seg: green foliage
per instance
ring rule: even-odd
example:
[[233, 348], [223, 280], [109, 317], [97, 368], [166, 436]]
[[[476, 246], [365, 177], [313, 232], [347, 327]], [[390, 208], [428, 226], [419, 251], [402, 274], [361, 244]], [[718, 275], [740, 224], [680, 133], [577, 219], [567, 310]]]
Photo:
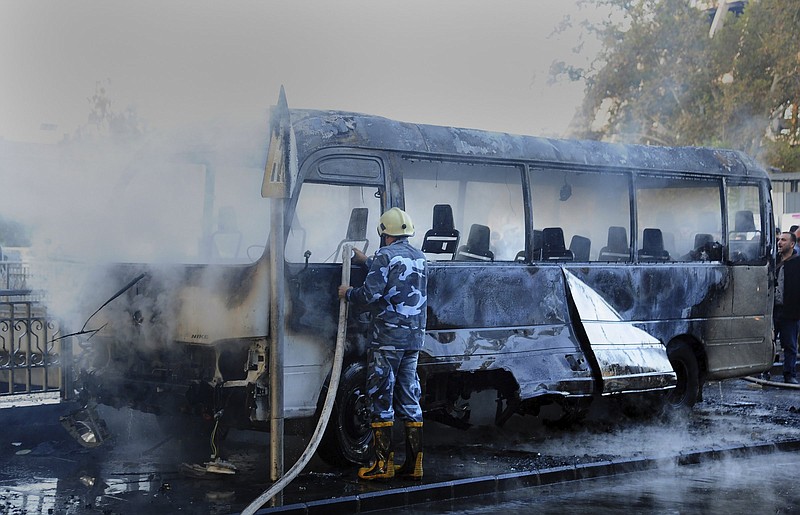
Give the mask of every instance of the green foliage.
[[587, 85], [586, 96], [580, 113], [573, 122], [573, 135], [580, 137], [652, 144], [722, 146], [746, 151], [788, 171], [800, 171], [797, 162], [800, 127], [798, 123], [798, 106], [800, 98], [800, 3], [796, 0], [751, 0], [740, 17], [728, 12], [724, 27], [709, 38], [710, 17], [701, 4], [684, 0], [597, 0], [599, 4], [613, 8], [618, 16], [593, 29], [601, 38], [603, 48], [592, 68], [578, 68], [556, 62], [551, 71], [557, 79], [584, 79]]
[[766, 161], [772, 166], [784, 171], [800, 171], [800, 146], [792, 146], [784, 142], [776, 141], [767, 141], [764, 153]]

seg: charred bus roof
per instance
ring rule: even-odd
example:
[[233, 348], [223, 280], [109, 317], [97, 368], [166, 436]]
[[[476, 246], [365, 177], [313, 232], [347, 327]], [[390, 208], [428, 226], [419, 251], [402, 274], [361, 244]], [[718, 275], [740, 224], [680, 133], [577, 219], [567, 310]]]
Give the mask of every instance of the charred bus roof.
[[739, 151], [699, 147], [666, 147], [609, 143], [586, 140], [569, 140], [517, 135], [471, 129], [400, 122], [382, 117], [348, 112], [290, 109], [291, 118], [296, 140], [300, 167], [313, 152], [328, 147], [344, 147], [394, 151], [415, 155], [431, 155], [547, 164], [548, 167], [593, 168], [645, 171], [651, 170], [733, 176], [767, 178], [767, 172], [747, 155]]

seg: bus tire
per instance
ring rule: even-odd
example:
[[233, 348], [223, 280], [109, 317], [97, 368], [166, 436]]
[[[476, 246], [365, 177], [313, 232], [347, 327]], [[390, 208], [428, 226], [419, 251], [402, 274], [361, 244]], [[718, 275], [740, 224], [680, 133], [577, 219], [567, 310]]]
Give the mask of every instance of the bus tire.
[[367, 372], [365, 364], [354, 362], [347, 366], [342, 373], [338, 390], [329, 421], [317, 452], [322, 460], [332, 466], [343, 467], [360, 464], [366, 464], [369, 460], [369, 452], [371, 441], [370, 421], [365, 387]]
[[669, 392], [666, 399], [668, 405], [674, 408], [691, 408], [699, 400], [700, 392], [700, 382], [698, 360], [692, 348], [687, 342], [682, 341], [678, 341], [669, 345], [667, 351], [668, 357], [677, 377], [677, 383], [676, 388]]

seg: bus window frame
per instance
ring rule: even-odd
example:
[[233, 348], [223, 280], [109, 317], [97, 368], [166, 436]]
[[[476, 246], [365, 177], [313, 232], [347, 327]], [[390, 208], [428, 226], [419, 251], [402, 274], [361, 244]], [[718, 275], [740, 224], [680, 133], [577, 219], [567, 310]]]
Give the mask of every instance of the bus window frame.
[[[418, 155], [407, 153], [398, 153], [396, 157], [390, 161], [398, 163], [400, 172], [392, 174], [397, 178], [396, 186], [401, 201], [393, 204], [406, 210], [406, 176], [404, 164], [417, 162], [440, 163], [450, 166], [485, 166], [516, 170], [520, 179], [518, 184], [521, 189], [521, 205], [523, 216], [522, 227], [524, 231], [523, 245], [526, 256], [526, 261], [512, 260], [496, 260], [479, 263], [484, 266], [490, 265], [494, 266], [501, 265], [506, 266], [517, 263], [528, 263], [527, 257], [531, 255], [533, 233], [530, 229], [532, 222], [529, 176], [527, 164], [518, 161], [469, 159], [458, 158], [454, 156], [442, 156]], [[453, 266], [475, 266], [476, 262], [452, 260], [435, 261], [436, 265]], [[459, 202], [464, 203], [465, 187], [467, 183], [480, 181], [459, 180]], [[463, 245], [468, 235], [468, 229], [461, 230], [461, 241], [458, 245]], [[429, 229], [415, 224], [416, 231], [423, 234]], [[454, 218], [458, 218], [458, 209], [453, 205]], [[501, 181], [483, 181], [499, 183]], [[414, 220], [414, 213], [409, 213], [412, 217]]]
[[[730, 264], [728, 257], [727, 204], [727, 192], [726, 177], [710, 174], [698, 174], [679, 173], [667, 171], [662, 172], [652, 171], [638, 171], [633, 174], [631, 185], [631, 210], [633, 233], [631, 240], [631, 246], [634, 256], [633, 263], [652, 265], [653, 261], [640, 261], [638, 253], [640, 246], [640, 234], [645, 227], [639, 227], [638, 194], [638, 181], [643, 178], [661, 180], [676, 179], [686, 181], [705, 181], [717, 183], [720, 204], [719, 204], [721, 220], [721, 243], [723, 247], [722, 263]], [[668, 263], [702, 263], [699, 261], [683, 261], [669, 260]], [[711, 263], [720, 263], [720, 261], [711, 261]]]
[[[535, 208], [533, 198], [535, 184], [532, 178], [535, 172], [572, 173], [580, 174], [584, 173], [602, 176], [612, 175], [624, 178], [628, 189], [628, 218], [626, 230], [630, 232], [628, 237], [629, 249], [633, 255], [636, 243], [634, 225], [636, 218], [634, 192], [635, 174], [632, 170], [612, 167], [584, 166], [565, 165], [558, 163], [527, 163], [525, 178], [526, 182], [524, 194], [529, 197], [527, 201], [527, 208], [530, 212], [530, 225], [525, 229], [531, 229], [527, 243], [525, 263], [541, 265], [552, 264], [556, 265], [560, 263], [534, 259], [533, 253], [535, 246], [534, 238], [535, 218]], [[622, 264], [633, 264], [635, 256], [631, 255], [627, 260], [618, 262]], [[591, 260], [585, 263], [607, 263], [606, 261]], [[571, 263], [581, 263], [579, 260]]]
[[[724, 252], [723, 257], [726, 265], [735, 266], [741, 266], [764, 265], [774, 260], [775, 250], [775, 239], [774, 235], [775, 227], [774, 220], [766, 213], [773, 213], [772, 208], [769, 181], [744, 177], [722, 177], [724, 197], [724, 210], [725, 216], [723, 222]], [[757, 188], [759, 196], [758, 202], [759, 208], [760, 225], [757, 229], [762, 230], [762, 239], [758, 259], [754, 260], [732, 261], [730, 254], [729, 236], [732, 230], [729, 223], [729, 205], [728, 192], [731, 187], [749, 186]]]

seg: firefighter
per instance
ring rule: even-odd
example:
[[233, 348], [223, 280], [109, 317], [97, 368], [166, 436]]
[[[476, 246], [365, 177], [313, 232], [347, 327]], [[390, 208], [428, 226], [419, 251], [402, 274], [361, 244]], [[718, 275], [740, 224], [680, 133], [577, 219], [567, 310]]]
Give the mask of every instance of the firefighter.
[[[357, 288], [341, 285], [338, 291], [338, 296], [355, 305], [370, 305], [372, 313], [367, 359], [367, 378], [366, 391], [370, 401], [373, 455], [369, 466], [360, 468], [358, 475], [364, 480], [389, 479], [396, 475], [417, 480], [422, 478], [422, 411], [420, 405], [421, 389], [416, 369], [419, 353], [422, 347], [426, 322], [427, 284], [426, 260], [424, 254], [409, 243], [408, 238], [414, 235], [413, 222], [407, 213], [398, 208], [391, 208], [381, 216], [378, 231], [381, 238], [381, 246], [370, 259], [360, 250], [354, 250], [353, 262], [365, 266], [368, 272], [363, 285]], [[401, 465], [395, 466], [392, 445], [392, 433], [395, 415], [405, 423], [406, 461]]]

